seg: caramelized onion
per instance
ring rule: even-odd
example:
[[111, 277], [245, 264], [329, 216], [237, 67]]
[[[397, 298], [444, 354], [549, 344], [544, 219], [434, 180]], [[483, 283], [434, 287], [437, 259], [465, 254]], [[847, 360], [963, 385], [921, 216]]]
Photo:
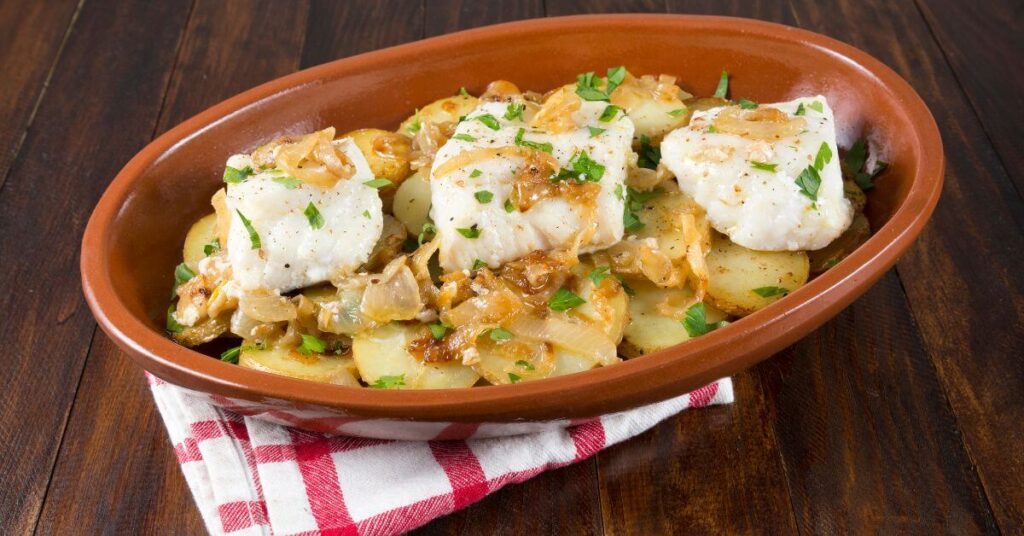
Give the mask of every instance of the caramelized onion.
[[257, 149], [252, 155], [254, 163], [263, 166], [270, 165], [266, 162], [272, 159], [272, 164], [284, 172], [304, 182], [326, 188], [330, 188], [339, 180], [350, 178], [355, 173], [355, 166], [341, 150], [333, 143], [335, 132], [333, 127], [308, 134], [293, 142], [286, 138], [281, 138]]
[[244, 294], [239, 298], [239, 309], [248, 317], [259, 322], [275, 322], [291, 320], [296, 317], [296, 310], [294, 305], [286, 298], [278, 294], [265, 291], [257, 291]]
[[558, 315], [552, 315], [543, 319], [530, 315], [518, 315], [506, 326], [516, 337], [545, 342], [593, 360], [602, 365], [608, 365], [617, 361], [616, 346], [604, 332], [589, 324], [573, 322]]
[[438, 166], [434, 171], [433, 178], [441, 178], [456, 170], [467, 167], [477, 162], [494, 158], [507, 157], [512, 157], [528, 159], [533, 159], [539, 162], [543, 162], [551, 169], [556, 170], [561, 167], [551, 154], [525, 147], [511, 146], [500, 147], [478, 148], [462, 151]]
[[806, 121], [801, 117], [793, 117], [780, 110], [769, 107], [761, 107], [751, 110], [745, 110], [736, 105], [723, 110], [715, 117], [713, 124], [716, 130], [723, 133], [728, 133], [751, 139], [772, 141], [796, 135], [806, 128]]
[[564, 87], [553, 94], [545, 100], [541, 108], [533, 117], [530, 122], [530, 127], [541, 129], [554, 134], [562, 133], [579, 128], [571, 116], [581, 108], [582, 101], [570, 88]]
[[361, 314], [375, 322], [384, 323], [396, 320], [409, 320], [415, 318], [423, 307], [423, 302], [420, 296], [418, 283], [412, 271], [406, 264], [406, 257], [402, 256], [395, 259], [386, 266], [382, 274], [370, 276], [361, 301], [360, 310]]

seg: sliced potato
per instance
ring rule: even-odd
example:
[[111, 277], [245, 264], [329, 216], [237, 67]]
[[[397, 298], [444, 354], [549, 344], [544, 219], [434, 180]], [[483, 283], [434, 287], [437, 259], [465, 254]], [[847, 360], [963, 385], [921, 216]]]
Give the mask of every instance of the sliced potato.
[[710, 248], [711, 236], [710, 227], [703, 211], [690, 197], [679, 191], [669, 191], [654, 197], [644, 205], [644, 210], [637, 215], [644, 226], [636, 233], [639, 238], [654, 237], [658, 242], [658, 249], [674, 261], [684, 258], [687, 252], [687, 238], [681, 216], [693, 214], [696, 229], [701, 235], [701, 241], [705, 249]]
[[710, 279], [708, 291], [708, 302], [728, 313], [739, 316], [748, 315], [778, 299], [782, 294], [763, 297], [753, 290], [776, 286], [790, 292], [806, 283], [809, 273], [809, 260], [806, 252], [768, 252], [751, 250], [731, 242], [728, 238], [716, 233], [711, 249], [706, 259]]
[[552, 349], [550, 345], [539, 342], [521, 340], [514, 338], [507, 341], [495, 342], [484, 337], [479, 341], [477, 347], [480, 359], [473, 367], [485, 380], [494, 385], [503, 385], [535, 380], [589, 370], [598, 366], [597, 361], [563, 349]]
[[657, 98], [645, 91], [634, 91], [624, 92], [628, 88], [623, 87], [613, 93], [612, 103], [625, 109], [630, 119], [635, 125], [634, 139], [639, 140], [644, 136], [657, 144], [667, 133], [688, 123], [689, 115], [686, 111], [686, 107], [679, 98], [671, 98], [667, 99]]
[[198, 272], [198, 263], [208, 255], [204, 251], [206, 246], [214, 242], [218, 238], [217, 231], [217, 215], [214, 213], [201, 218], [191, 226], [186, 236], [183, 249], [183, 256], [185, 264], [194, 272]]
[[587, 302], [570, 311], [570, 316], [582, 319], [593, 324], [607, 334], [611, 340], [617, 344], [621, 340], [624, 327], [628, 321], [628, 299], [622, 287], [613, 276], [608, 274], [598, 287], [587, 276], [594, 267], [587, 264], [579, 264], [573, 269], [577, 276], [573, 291]]
[[[692, 301], [694, 294], [689, 288], [662, 288], [646, 281], [629, 281], [635, 293], [629, 300], [630, 321], [625, 328], [624, 337], [626, 342], [635, 347], [642, 353], [650, 353], [687, 341], [690, 337], [681, 321], [685, 313], [685, 306]], [[727, 314], [705, 303], [705, 317], [708, 324], [727, 319]], [[681, 313], [678, 318], [665, 314], [666, 309], [679, 309]]]
[[251, 344], [244, 344], [239, 357], [239, 365], [256, 370], [311, 381], [356, 387], [360, 385], [356, 376], [356, 367], [352, 357], [313, 354], [309, 355], [302, 354], [293, 349], [279, 348], [259, 349]]
[[431, 197], [430, 186], [426, 174], [417, 172], [404, 181], [396, 192], [393, 204], [393, 213], [398, 220], [403, 223], [410, 235], [417, 235], [421, 232], [423, 225], [427, 222], [431, 205]]
[[369, 258], [364, 265], [363, 270], [374, 272], [381, 270], [393, 259], [401, 254], [407, 234], [405, 226], [395, 218], [385, 213], [383, 217], [383, 229], [380, 237], [372, 250]]
[[808, 252], [811, 273], [821, 273], [836, 264], [855, 250], [869, 238], [871, 234], [870, 223], [864, 214], [857, 213], [848, 229], [826, 247], [819, 250]]
[[226, 192], [225, 188], [221, 188], [211, 197], [211, 204], [215, 210], [217, 220], [216, 233], [222, 247], [226, 247], [228, 243], [228, 235], [232, 218], [232, 214], [227, 206], [226, 196]]
[[363, 380], [371, 386], [378, 384], [390, 387], [409, 389], [448, 388], [471, 387], [479, 379], [479, 375], [471, 368], [456, 362], [442, 363], [423, 363], [407, 350], [410, 343], [424, 335], [422, 326], [391, 323], [354, 337], [352, 350], [355, 363]]
[[412, 135], [418, 130], [417, 126], [423, 122], [442, 123], [447, 122], [454, 123], [458, 122], [459, 118], [468, 114], [478, 105], [479, 99], [475, 97], [462, 95], [458, 95], [437, 100], [419, 109], [417, 113], [402, 122], [398, 130], [402, 134]]
[[182, 326], [182, 331], [172, 334], [175, 341], [187, 347], [191, 347], [211, 341], [224, 334], [229, 329], [229, 318], [226, 314], [222, 316], [213, 318], [207, 317], [197, 323], [193, 326]]
[[409, 157], [411, 150], [411, 139], [405, 135], [378, 129], [369, 128], [352, 131], [342, 136], [351, 138], [362, 152], [375, 176], [391, 180], [395, 184], [383, 190], [382, 194], [389, 189], [394, 189], [410, 174]]

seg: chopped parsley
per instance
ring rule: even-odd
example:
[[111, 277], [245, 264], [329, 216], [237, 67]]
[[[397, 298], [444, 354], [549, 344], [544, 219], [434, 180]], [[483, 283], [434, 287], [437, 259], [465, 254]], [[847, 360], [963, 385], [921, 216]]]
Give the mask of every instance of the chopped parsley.
[[646, 192], [635, 190], [632, 188], [627, 188], [627, 194], [625, 200], [623, 220], [626, 231], [636, 231], [644, 227], [644, 223], [639, 220], [637, 213], [643, 210], [645, 203], [663, 193], [663, 189], [659, 188]]
[[518, 382], [521, 380], [521, 376], [511, 372], [507, 374], [510, 381], [513, 384]]
[[550, 299], [548, 304], [551, 309], [555, 311], [565, 311], [586, 303], [586, 301], [571, 291], [563, 287], [558, 289]]
[[535, 370], [535, 369], [534, 365], [527, 361], [523, 360], [516, 360], [515, 365], [526, 370], [531, 370], [529, 371]]
[[601, 134], [606, 131], [606, 129], [597, 127], [589, 126], [588, 127], [589, 132], [591, 138], [595, 137]]
[[595, 72], [589, 72], [581, 74], [577, 76], [576, 92], [582, 99], [589, 101], [609, 101], [611, 95], [614, 91], [624, 80], [627, 70], [622, 66], [607, 69], [607, 81], [605, 90], [599, 89], [600, 82], [601, 78], [595, 77]]
[[756, 161], [750, 161], [751, 167], [755, 169], [772, 172], [775, 172], [778, 164], [774, 163], [768, 163]]
[[417, 133], [421, 128], [420, 112], [418, 108], [414, 112], [413, 120], [407, 128], [407, 131], [412, 134]]
[[828, 142], [822, 142], [815, 157], [814, 166], [817, 170], [821, 171], [824, 170], [825, 165], [832, 161], [833, 153], [827, 143]]
[[468, 134], [462, 133], [458, 133], [460, 134], [456, 134], [451, 138], [463, 141], [471, 142], [475, 142], [476, 138]]
[[368, 386], [372, 388], [392, 388], [406, 385], [404, 381], [405, 373], [397, 376], [379, 376], [375, 382]]
[[475, 259], [472, 266], [472, 270], [474, 271], [487, 267], [487, 263], [482, 260], [478, 258], [476, 259]]
[[379, 177], [365, 182], [363, 184], [372, 188], [378, 189], [383, 188], [389, 186], [393, 184], [391, 180], [384, 178]]
[[363, 217], [367, 219], [372, 219], [371, 216], [371, 215], [368, 210], [364, 210], [362, 213]]
[[523, 139], [525, 132], [525, 128], [519, 128], [513, 142], [518, 146], [521, 146], [549, 153], [552, 153], [553, 149], [553, 144], [546, 142], [538, 142], [528, 141]]
[[306, 355], [310, 355], [314, 353], [321, 353], [325, 352], [327, 345], [326, 341], [312, 335], [307, 335], [301, 334], [301, 343], [297, 349], [300, 354]]
[[638, 159], [637, 163], [638, 167], [650, 169], [656, 169], [661, 159], [661, 153], [659, 148], [652, 145], [649, 138], [645, 135], [641, 135], [640, 140], [640, 149], [638, 155]]
[[484, 204], [490, 203], [493, 197], [493, 193], [489, 191], [485, 190], [481, 190], [474, 193], [474, 196], [479, 203]]
[[685, 108], [678, 108], [680, 109], [675, 109], [668, 112], [667, 112], [669, 116], [675, 117], [679, 117], [686, 113], [687, 109]]
[[504, 209], [507, 213], [511, 213], [515, 211], [515, 206], [511, 200], [511, 199], [507, 198], [506, 199], [503, 206]]
[[489, 338], [493, 341], [498, 342], [505, 341], [509, 340], [513, 338], [513, 334], [505, 329], [498, 327], [490, 330], [489, 334]]
[[807, 106], [810, 108], [820, 113], [823, 113], [823, 106], [822, 102], [818, 101], [813, 101]]
[[474, 225], [468, 228], [457, 228], [456, 230], [463, 236], [468, 239], [475, 239], [479, 237], [481, 232], [475, 223]]
[[177, 265], [174, 272], [175, 280], [175, 290], [181, 285], [188, 282], [196, 275], [185, 263]]
[[701, 301], [688, 308], [682, 321], [684, 327], [690, 337], [695, 337], [703, 335], [728, 324], [725, 320], [712, 324], [708, 324], [706, 320], [706, 311], [705, 306]]
[[471, 178], [476, 178], [482, 175], [482, 171], [478, 169], [473, 169], [469, 176]]
[[205, 245], [203, 249], [204, 255], [209, 256], [221, 250], [221, 246], [219, 238], [214, 238], [213, 241]]
[[821, 178], [817, 169], [813, 166], [807, 166], [798, 176], [795, 181], [802, 194], [815, 201], [817, 200], [817, 193], [821, 183]]
[[739, 107], [742, 109], [756, 109], [759, 105], [755, 102], [744, 98], [739, 99]]
[[220, 354], [220, 361], [234, 364], [238, 364], [240, 355], [242, 348], [239, 346], [226, 350]]
[[458, 95], [462, 96], [469, 97], [470, 95], [464, 86], [461, 86], [459, 90]]
[[175, 319], [174, 315], [176, 308], [175, 304], [171, 304], [168, 309], [166, 319], [166, 329], [168, 332], [173, 334], [180, 333], [184, 330], [184, 327], [179, 323]]
[[248, 233], [251, 244], [251, 249], [261, 249], [261, 240], [259, 235], [253, 226], [251, 221], [244, 216], [237, 208], [236, 213], [240, 218], [244, 227]]
[[523, 113], [525, 109], [525, 104], [519, 103], [510, 102], [507, 106], [506, 112], [503, 117], [507, 120], [514, 120], [516, 119], [523, 120]]
[[599, 122], [609, 122], [613, 120], [621, 109], [621, 108], [615, 105], [609, 104], [604, 109], [599, 117]]
[[422, 225], [421, 230], [417, 238], [418, 245], [422, 245], [428, 235], [433, 235], [437, 232], [433, 222], [429, 220]]
[[718, 84], [714, 93], [714, 96], [720, 98], [725, 99], [727, 95], [729, 87], [729, 76], [728, 72], [723, 70], [720, 77]]
[[319, 229], [323, 227], [325, 222], [321, 214], [315, 205], [311, 201], [305, 209], [304, 213], [310, 225], [314, 229]]
[[783, 295], [788, 294], [789, 290], [785, 288], [776, 286], [766, 286], [753, 289], [751, 291], [759, 296], [765, 298], [771, 297], [779, 295]]
[[249, 176], [253, 175], [253, 171], [251, 167], [247, 166], [241, 169], [237, 169], [230, 166], [226, 166], [223, 176], [223, 180], [225, 183], [236, 184], [245, 181]]
[[874, 188], [873, 179], [887, 168], [888, 164], [882, 161], [877, 161], [875, 168], [872, 172], [861, 172], [867, 160], [866, 142], [863, 140], [858, 140], [847, 153], [844, 159], [843, 164], [846, 172], [862, 190], [866, 190]]
[[711, 126], [710, 124], [707, 130], [707, 133], [716, 133], [718, 132], [715, 126], [712, 124]]
[[806, 114], [805, 105], [801, 102], [794, 113], [795, 116], [802, 116]]
[[605, 265], [596, 267], [589, 273], [587, 277], [592, 281], [595, 286], [600, 286], [604, 279], [606, 279], [610, 274], [610, 266]]
[[302, 183], [302, 181], [294, 177], [286, 175], [280, 176], [274, 176], [272, 180], [290, 190], [298, 188]]
[[428, 325], [430, 331], [432, 336], [435, 340], [439, 340], [443, 339], [447, 332], [449, 328], [443, 324], [436, 323]]
[[578, 183], [593, 182], [599, 182], [603, 176], [606, 168], [592, 159], [590, 159], [585, 150], [575, 154], [570, 160], [568, 167], [564, 167], [549, 178], [553, 182], [559, 182], [564, 180], [571, 179]]
[[500, 130], [500, 122], [491, 114], [484, 114], [473, 118], [479, 121], [492, 130]]

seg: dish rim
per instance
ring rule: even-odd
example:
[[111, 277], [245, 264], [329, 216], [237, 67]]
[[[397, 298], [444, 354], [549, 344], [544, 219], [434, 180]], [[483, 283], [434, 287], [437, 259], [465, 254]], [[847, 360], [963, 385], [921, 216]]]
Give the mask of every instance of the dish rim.
[[[943, 185], [944, 156], [938, 126], [924, 102], [906, 81], [886, 65], [861, 50], [820, 34], [775, 23], [734, 17], [656, 14], [620, 14], [612, 15], [581, 15], [516, 21], [462, 31], [351, 56], [305, 69], [267, 82], [218, 103], [165, 132], [140, 150], [113, 179], [92, 213], [83, 236], [81, 258], [83, 293], [100, 327], [139, 364], [157, 376], [189, 388], [257, 401], [274, 400], [334, 409], [357, 416], [414, 420], [466, 422], [508, 422], [592, 417], [668, 398], [745, 369], [803, 337], [795, 333], [807, 325], [816, 327], [839, 312], [883, 275], [919, 234], [934, 209]], [[585, 21], [589, 25], [700, 25], [703, 29], [741, 31], [771, 40], [802, 43], [865, 72], [890, 98], [898, 101], [912, 131], [907, 133], [918, 154], [937, 156], [918, 160], [906, 195], [887, 222], [845, 260], [785, 297], [725, 328], [666, 349], [610, 366], [559, 377], [512, 385], [430, 390], [378, 390], [311, 382], [251, 370], [220, 361], [180, 345], [150, 327], [149, 319], [135, 317], [118, 298], [108, 271], [109, 230], [125, 200], [131, 195], [137, 178], [167, 153], [241, 110], [275, 96], [349, 71], [366, 72], [378, 61], [414, 48], [423, 53], [486, 33], [489, 38], [508, 38], [521, 32], [550, 30]]]

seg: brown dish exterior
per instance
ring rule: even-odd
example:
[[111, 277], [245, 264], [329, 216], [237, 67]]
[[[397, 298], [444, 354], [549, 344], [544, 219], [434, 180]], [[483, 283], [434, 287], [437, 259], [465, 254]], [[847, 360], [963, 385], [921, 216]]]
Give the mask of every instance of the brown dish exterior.
[[[429, 423], [525, 423], [594, 417], [673, 397], [748, 367], [798, 340], [846, 307], [889, 269], [922, 229], [940, 196], [944, 169], [942, 145], [934, 119], [913, 89], [889, 68], [859, 50], [814, 33], [765, 22], [721, 17], [653, 15], [598, 15], [531, 20], [466, 31], [339, 60], [274, 80], [212, 107], [159, 137], [134, 157], [116, 177], [96, 207], [83, 238], [81, 266], [85, 296], [101, 327], [137, 362], [157, 377], [220, 401], [230, 400], [265, 415], [269, 409], [381, 420], [384, 426], [349, 433], [382, 437], [419, 437], [401, 430], [414, 420]], [[843, 147], [863, 136], [891, 167], [870, 194], [867, 214], [876, 233], [841, 263], [777, 302], [726, 327], [689, 342], [610, 367], [516, 385], [426, 391], [371, 390], [316, 383], [259, 372], [221, 362], [168, 340], [163, 330], [170, 279], [187, 227], [208, 209], [207, 199], [220, 186], [224, 158], [282, 134], [298, 134], [333, 126], [342, 131], [364, 126], [395, 127], [413, 107], [456, 92], [460, 85], [479, 92], [488, 81], [507, 77], [522, 87], [554, 87], [573, 74], [622, 64], [637, 72], [664, 72], [678, 76], [684, 89], [710, 95], [723, 68], [732, 74], [732, 91], [762, 102], [781, 101], [799, 94], [823, 93], [834, 108]], [[287, 422], [319, 431], [326, 427], [314, 420]]]

